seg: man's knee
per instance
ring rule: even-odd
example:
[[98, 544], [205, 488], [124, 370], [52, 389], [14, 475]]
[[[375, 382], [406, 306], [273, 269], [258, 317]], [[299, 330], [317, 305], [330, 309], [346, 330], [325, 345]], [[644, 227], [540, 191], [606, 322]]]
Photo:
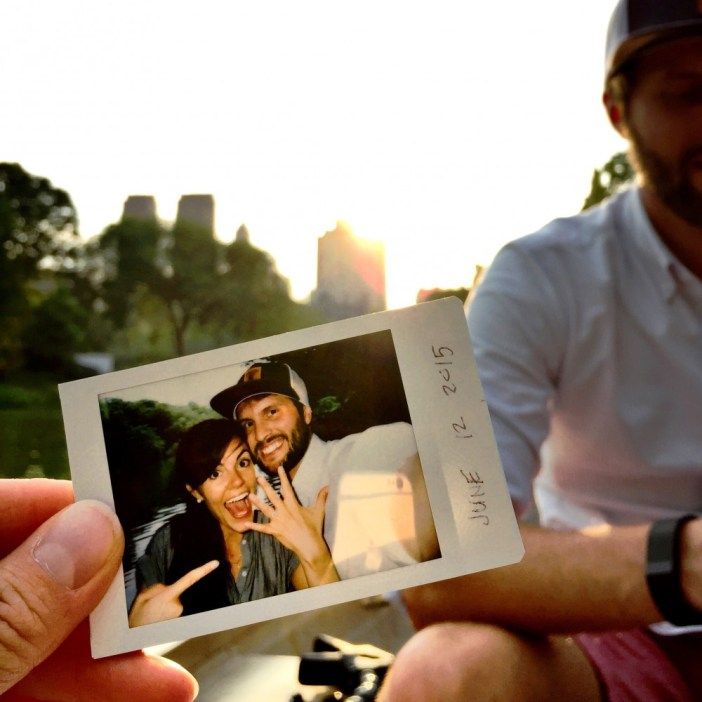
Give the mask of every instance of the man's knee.
[[385, 702], [422, 700], [485, 699], [500, 698], [501, 693], [507, 696], [517, 683], [520, 653], [519, 638], [505, 629], [489, 625], [466, 623], [444, 623], [430, 626], [417, 633], [398, 654], [386, 681], [381, 699]]
[[437, 583], [433, 583], [403, 590], [401, 594], [408, 613], [415, 628], [420, 629], [435, 623], [451, 621], [452, 617], [446, 610], [445, 601], [451, 594], [443, 591], [444, 581]]
[[404, 589], [401, 594], [404, 603], [411, 620], [416, 629], [421, 629], [429, 623], [427, 620], [427, 612], [429, 605], [430, 593], [427, 586]]

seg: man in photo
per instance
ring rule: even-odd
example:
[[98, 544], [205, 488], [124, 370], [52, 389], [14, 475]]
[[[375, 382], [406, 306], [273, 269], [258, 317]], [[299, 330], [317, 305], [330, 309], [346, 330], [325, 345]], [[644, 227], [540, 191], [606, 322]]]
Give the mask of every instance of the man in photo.
[[329, 486], [324, 534], [340, 577], [345, 579], [429, 560], [439, 555], [439, 548], [412, 427], [404, 422], [375, 426], [335, 441], [324, 441], [314, 434], [311, 427], [313, 415], [305, 383], [288, 364], [272, 361], [262, 361], [251, 364], [235, 384], [218, 393], [210, 402], [212, 408], [223, 416], [237, 421], [244, 428], [251, 454], [275, 487], [280, 482], [276, 472], [282, 465], [302, 505], [313, 505], [321, 488]]

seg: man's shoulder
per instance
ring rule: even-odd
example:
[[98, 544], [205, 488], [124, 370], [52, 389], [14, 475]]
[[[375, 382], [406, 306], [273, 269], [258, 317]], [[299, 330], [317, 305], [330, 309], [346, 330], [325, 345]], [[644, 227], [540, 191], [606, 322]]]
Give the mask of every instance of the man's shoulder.
[[350, 434], [338, 440], [338, 444], [372, 441], [382, 440], [414, 438], [413, 430], [411, 424], [404, 422], [395, 422], [391, 423], [374, 425], [360, 432]]
[[607, 247], [611, 239], [619, 237], [622, 228], [618, 226], [625, 214], [627, 200], [638, 196], [635, 189], [628, 189], [617, 194], [590, 209], [571, 216], [556, 218], [537, 231], [516, 239], [504, 248], [519, 251], [533, 259], [539, 259], [550, 254], [557, 256], [561, 259], [570, 257], [582, 264], [583, 254], [601, 247]]
[[406, 422], [396, 422], [372, 426], [361, 432], [350, 434], [329, 444], [329, 449], [338, 456], [351, 453], [364, 452], [371, 452], [399, 454], [410, 456], [417, 452], [415, 436], [411, 425]]
[[617, 271], [628, 245], [628, 218], [634, 209], [632, 199], [639, 196], [634, 188], [616, 195], [594, 208], [576, 215], [553, 220], [541, 229], [511, 242], [500, 250], [476, 292], [475, 298], [488, 298], [491, 293], [521, 300], [532, 299], [540, 303], [551, 298], [559, 309], [564, 291], [577, 291], [577, 295], [595, 296], [601, 287], [608, 288], [617, 278]]

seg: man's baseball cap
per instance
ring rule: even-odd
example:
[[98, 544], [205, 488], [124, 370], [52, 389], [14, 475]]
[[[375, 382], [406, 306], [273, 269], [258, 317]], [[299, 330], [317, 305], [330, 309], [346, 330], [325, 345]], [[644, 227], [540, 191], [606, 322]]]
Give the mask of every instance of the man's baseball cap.
[[285, 363], [264, 361], [251, 363], [235, 384], [218, 393], [210, 401], [210, 407], [227, 419], [235, 419], [236, 408], [242, 401], [254, 396], [261, 395], [276, 394], [285, 396], [309, 406], [309, 400], [306, 387], [299, 375]]
[[619, 0], [612, 15], [607, 34], [605, 80], [607, 81], [643, 50], [664, 42], [702, 33], [702, 0]]

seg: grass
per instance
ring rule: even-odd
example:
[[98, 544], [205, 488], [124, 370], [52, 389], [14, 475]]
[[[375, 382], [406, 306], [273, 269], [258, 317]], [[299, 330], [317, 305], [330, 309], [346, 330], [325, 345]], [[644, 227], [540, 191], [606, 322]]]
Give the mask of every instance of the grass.
[[23, 372], [11, 375], [0, 382], [0, 478], [35, 477], [68, 478], [69, 472], [62, 418], [56, 385], [64, 379], [47, 374]]

